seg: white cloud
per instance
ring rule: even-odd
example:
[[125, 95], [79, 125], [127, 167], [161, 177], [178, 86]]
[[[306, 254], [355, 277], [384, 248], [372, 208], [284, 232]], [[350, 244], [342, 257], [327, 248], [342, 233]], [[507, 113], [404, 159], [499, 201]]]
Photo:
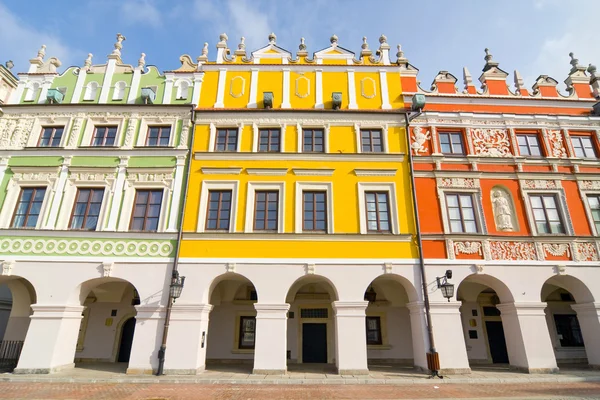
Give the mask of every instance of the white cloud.
[[[75, 50], [64, 44], [62, 40], [53, 34], [38, 29], [30, 25], [14, 14], [0, 2], [0, 37], [2, 41], [2, 52], [4, 56], [13, 60], [16, 65], [12, 73], [27, 72], [29, 65], [28, 60], [35, 57], [42, 44], [47, 45], [46, 54], [46, 60], [50, 57], [57, 57], [62, 63], [61, 70], [70, 65], [74, 65], [83, 53]], [[7, 60], [0, 60], [2, 62]]]
[[149, 0], [136, 0], [134, 1], [127, 1], [122, 3], [121, 10], [122, 20], [130, 25], [136, 23], [150, 23], [153, 27], [158, 27], [162, 26], [162, 19], [161, 14], [154, 4]]

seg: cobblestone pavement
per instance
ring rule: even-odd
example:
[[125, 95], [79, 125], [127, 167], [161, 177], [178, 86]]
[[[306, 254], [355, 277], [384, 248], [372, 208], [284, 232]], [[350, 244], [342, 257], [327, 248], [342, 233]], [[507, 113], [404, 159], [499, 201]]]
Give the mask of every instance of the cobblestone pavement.
[[564, 383], [494, 384], [437, 384], [433, 380], [431, 384], [411, 385], [228, 385], [205, 385], [190, 383], [155, 383], [151, 384], [109, 383], [84, 384], [80, 383], [44, 383], [4, 382], [0, 383], [0, 399], [23, 400], [27, 399], [44, 400], [55, 399], [68, 400], [72, 399], [109, 400], [192, 400], [213, 399], [217, 400], [292, 399], [359, 399], [363, 400], [376, 399], [515, 399], [600, 399], [600, 382]]

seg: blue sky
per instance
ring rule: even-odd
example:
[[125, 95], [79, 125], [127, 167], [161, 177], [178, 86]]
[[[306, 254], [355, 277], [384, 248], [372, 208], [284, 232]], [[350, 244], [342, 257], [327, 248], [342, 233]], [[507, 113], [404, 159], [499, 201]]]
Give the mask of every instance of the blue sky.
[[600, 47], [597, 40], [597, 14], [598, 0], [506, 0], [499, 2], [468, 0], [379, 1], [375, 0], [141, 0], [66, 0], [44, 1], [0, 0], [0, 61], [13, 60], [16, 64], [14, 72], [25, 72], [28, 67], [28, 59], [34, 57], [41, 44], [47, 44], [46, 57], [57, 56], [62, 62], [61, 71], [69, 65], [81, 65], [89, 52], [94, 54], [94, 64], [102, 64], [112, 50], [117, 31], [126, 36], [122, 53], [123, 62], [135, 65], [141, 52], [147, 53], [146, 62], [165, 70], [178, 68], [180, 54], [190, 54], [194, 60], [200, 53], [204, 42], [209, 42], [209, 58], [214, 59], [219, 33], [226, 32], [229, 37], [229, 47], [234, 51], [241, 36], [245, 36], [248, 51], [265, 46], [269, 32], [276, 32], [278, 45], [296, 53], [300, 37], [304, 37], [310, 53], [329, 46], [329, 36], [338, 34], [340, 45], [358, 53], [364, 35], [373, 50], [378, 47], [378, 37], [384, 32], [395, 56], [396, 44], [401, 44], [406, 57], [420, 70], [419, 79], [426, 90], [439, 70], [446, 70], [454, 74], [462, 87], [462, 67], [466, 66], [476, 80], [483, 66], [484, 48], [489, 47], [500, 67], [510, 73], [518, 69], [530, 88], [538, 74], [547, 74], [558, 80], [562, 90], [570, 67], [568, 52], [573, 51], [582, 65], [600, 64]]

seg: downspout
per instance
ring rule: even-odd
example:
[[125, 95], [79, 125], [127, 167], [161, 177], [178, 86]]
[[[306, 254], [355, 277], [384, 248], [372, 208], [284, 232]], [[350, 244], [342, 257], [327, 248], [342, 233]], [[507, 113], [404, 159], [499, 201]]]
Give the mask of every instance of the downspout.
[[[192, 149], [194, 144], [195, 132], [195, 111], [196, 105], [191, 104], [191, 134], [190, 142], [188, 146], [187, 163], [182, 184], [182, 196], [183, 198], [179, 214], [179, 224], [177, 234], [177, 240], [175, 250], [171, 280], [171, 286], [177, 279], [179, 274], [178, 269], [179, 257], [183, 231], [183, 224], [184, 220], [183, 216], [187, 201], [188, 180], [191, 168], [193, 154]], [[171, 295], [170, 286], [169, 289], [169, 295], [167, 305], [161, 346], [158, 353], [158, 358], [159, 362], [156, 374], [158, 376], [163, 375], [167, 340], [172, 308], [174, 299]]]
[[420, 220], [418, 212], [418, 203], [416, 191], [412, 150], [410, 147], [410, 121], [422, 114], [420, 110], [409, 117], [409, 113], [404, 113], [406, 128], [406, 135], [409, 160], [409, 166], [412, 198], [414, 213], [416, 234], [422, 285], [423, 295], [426, 317], [427, 328], [431, 357], [428, 353], [427, 359], [429, 368], [431, 372], [431, 377], [437, 376], [441, 378], [438, 373], [439, 367], [439, 357], [435, 347], [431, 316], [426, 274], [424, 261], [421, 230], [420, 227]]

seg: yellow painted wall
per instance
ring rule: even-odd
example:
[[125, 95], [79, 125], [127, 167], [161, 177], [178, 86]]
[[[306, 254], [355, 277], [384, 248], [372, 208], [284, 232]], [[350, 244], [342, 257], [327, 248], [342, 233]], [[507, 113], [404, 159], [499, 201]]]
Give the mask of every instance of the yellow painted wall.
[[[315, 94], [316, 88], [316, 76], [315, 72], [310, 72], [300, 73], [292, 71], [290, 73], [290, 102], [292, 109], [313, 109], [317, 98]], [[304, 97], [299, 97], [305, 95], [308, 87], [308, 96]], [[297, 95], [297, 90], [296, 86], [298, 80], [298, 92], [300, 96]]]
[[[245, 108], [249, 101], [249, 97], [251, 77], [251, 72], [231, 71], [227, 71], [226, 80], [224, 102], [229, 108]], [[241, 93], [243, 87], [243, 95]], [[236, 96], [241, 94], [241, 96], [237, 97]]]
[[[359, 109], [380, 109], [382, 104], [380, 85], [380, 78], [378, 72], [354, 72], [355, 80], [356, 100]], [[365, 96], [362, 96], [364, 92]]]
[[348, 75], [344, 72], [329, 72], [325, 69], [322, 74], [323, 88], [323, 101], [325, 109], [332, 109], [332, 92], [342, 92], [342, 109], [348, 109], [349, 100], [348, 93]]
[[263, 108], [263, 92], [273, 92], [274, 99], [273, 100], [273, 108], [281, 108], [283, 92], [283, 72], [271, 71], [259, 71], [258, 76], [258, 80], [257, 103], [259, 108]]
[[210, 72], [205, 72], [202, 85], [202, 89], [200, 95], [199, 108], [212, 108], [216, 102], [219, 72], [217, 71], [208, 71]]

